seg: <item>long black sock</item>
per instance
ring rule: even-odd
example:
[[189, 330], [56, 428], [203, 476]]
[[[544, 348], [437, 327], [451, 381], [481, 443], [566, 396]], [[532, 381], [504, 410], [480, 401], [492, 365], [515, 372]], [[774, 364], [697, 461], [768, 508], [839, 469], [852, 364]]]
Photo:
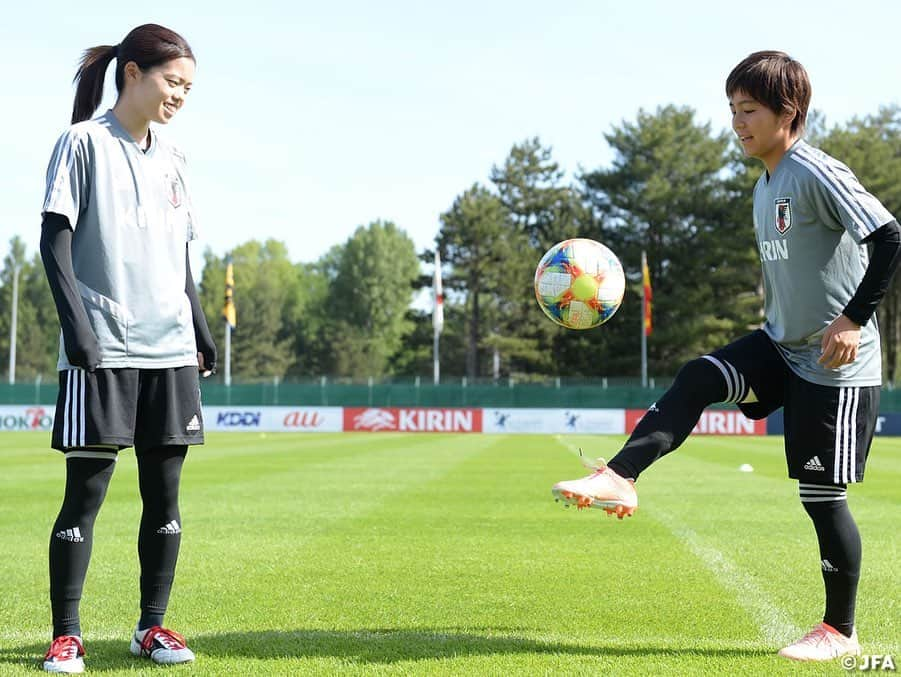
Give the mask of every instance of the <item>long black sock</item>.
[[799, 488], [804, 509], [813, 521], [819, 545], [820, 561], [826, 596], [824, 622], [848, 636], [852, 634], [854, 627], [856, 596], [862, 557], [862, 547], [859, 531], [847, 505], [844, 486], [822, 486], [801, 483]]
[[178, 503], [178, 495], [181, 471], [187, 450], [187, 446], [167, 446], [142, 452], [138, 457], [139, 483], [143, 506], [138, 542], [138, 548], [141, 571], [140, 583], [141, 597], [141, 617], [138, 624], [139, 630], [161, 624], [167, 608], [174, 577], [181, 539], [181, 519]]
[[[711, 356], [706, 356], [691, 361], [683, 366], [672, 385], [661, 398], [649, 408], [622, 449], [607, 465], [622, 477], [637, 479], [640, 473], [661, 457], [681, 445], [697, 423], [704, 409], [712, 403], [728, 401], [740, 402], [748, 392], [744, 380], [739, 378], [735, 369]], [[734, 380], [734, 385], [726, 381], [726, 373]]]
[[85, 578], [91, 555], [94, 523], [104, 498], [115, 467], [115, 459], [80, 458], [68, 456], [66, 460], [66, 485], [63, 503], [51, 533], [49, 552], [50, 593], [54, 638], [64, 635], [81, 635], [79, 608]]

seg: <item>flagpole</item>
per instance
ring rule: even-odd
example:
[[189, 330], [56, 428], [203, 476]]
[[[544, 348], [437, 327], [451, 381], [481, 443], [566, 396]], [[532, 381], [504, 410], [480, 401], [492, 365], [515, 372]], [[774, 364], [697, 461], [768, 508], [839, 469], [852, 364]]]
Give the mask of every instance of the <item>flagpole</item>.
[[645, 283], [645, 272], [647, 269], [647, 263], [645, 251], [641, 252], [642, 286], [641, 323], [641, 387], [646, 388], [648, 384], [647, 371], [647, 329], [646, 325], [647, 319], [647, 286]]
[[433, 306], [433, 381], [434, 385], [439, 385], [440, 381], [440, 362], [439, 339], [440, 334], [443, 328], [444, 320], [443, 295], [440, 256], [436, 248], [434, 262], [433, 285], [433, 295], [434, 293]]
[[231, 349], [231, 326], [226, 320], [225, 327], [225, 339], [224, 362], [224, 383], [226, 387], [230, 387], [231, 383], [231, 355], [230, 357]]
[[433, 383], [438, 386], [440, 382], [440, 370], [439, 347], [439, 332], [436, 327], [434, 331], [433, 342]]
[[16, 378], [16, 358], [17, 336], [17, 321], [18, 291], [18, 284], [21, 267], [18, 263], [14, 263], [13, 268], [13, 277], [12, 298], [11, 311], [9, 365], [8, 378], [10, 384], [15, 384]]

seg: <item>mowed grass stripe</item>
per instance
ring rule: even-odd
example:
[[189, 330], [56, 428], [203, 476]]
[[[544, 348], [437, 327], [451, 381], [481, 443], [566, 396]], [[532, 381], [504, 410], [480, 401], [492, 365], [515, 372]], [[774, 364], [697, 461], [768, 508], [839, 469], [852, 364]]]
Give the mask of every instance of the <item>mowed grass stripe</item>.
[[[573, 457], [548, 436], [415, 435], [220, 434], [189, 456], [182, 496], [186, 535], [168, 622], [186, 633], [201, 659], [177, 670], [194, 675], [373, 674], [835, 674], [837, 665], [797, 666], [774, 657], [775, 646], [761, 638], [754, 620], [670, 528], [654, 518], [661, 511], [713, 546], [769, 594], [788, 589], [781, 607], [793, 610], [796, 624], [808, 623], [807, 612], [821, 612], [822, 581], [810, 563], [816, 543], [792, 482], [785, 480], [780, 440], [757, 440], [754, 474], [737, 473], [741, 459], [729, 438], [696, 438], [641, 477], [642, 506], [637, 517], [620, 522], [597, 511], [566, 511], [553, 503], [549, 489], [556, 480], [585, 474]], [[62, 491], [62, 463], [50, 453], [44, 473], [10, 482], [10, 502], [0, 506], [0, 527], [11, 564], [0, 588], [0, 674], [33, 674], [49, 633], [46, 593], [46, 542]], [[137, 613], [137, 571], [134, 548], [139, 508], [133, 455], [126, 451], [98, 525], [106, 534], [95, 550], [83, 611], [89, 652], [88, 670], [109, 675], [150, 673], [147, 665], [127, 655], [127, 639]], [[898, 636], [896, 619], [897, 605], [892, 567], [897, 557], [896, 537], [885, 532], [866, 548], [861, 632], [865, 651], [884, 647], [869, 640]], [[565, 439], [589, 447], [619, 448], [622, 438], [586, 437]], [[892, 510], [892, 498], [880, 490], [868, 510]], [[15, 480], [19, 471], [4, 462], [0, 436], [0, 476]], [[44, 502], [45, 517], [33, 506], [34, 498]], [[883, 543], [889, 552], [872, 551]]]
[[[425, 483], [410, 491], [398, 494], [374, 513], [361, 517], [361, 528], [355, 532], [353, 580], [374, 593], [369, 619], [403, 625], [438, 624], [449, 609], [461, 608], [452, 615], [466, 626], [530, 634], [548, 627], [548, 617], [566, 636], [598, 639], [599, 628], [605, 641], [632, 641], [649, 635], [668, 637], [677, 631], [696, 638], [708, 632], [707, 620], [701, 614], [686, 618], [680, 608], [661, 608], [658, 589], [634, 583], [651, 564], [650, 578], [656, 577], [660, 549], [672, 553], [667, 564], [678, 576], [678, 594], [687, 605], [702, 606], [709, 597], [708, 577], [693, 566], [694, 556], [673, 548], [671, 533], [653, 522], [618, 523], [597, 512], [577, 516], [553, 503], [549, 489], [557, 474], [554, 442], [543, 436], [497, 436], [497, 445], [467, 459], [439, 482]], [[717, 610], [729, 637], [744, 638], [756, 631], [744, 620], [741, 607], [727, 605]], [[345, 533], [323, 534], [317, 541], [324, 548], [341, 548]], [[390, 620], [377, 603], [382, 596], [405, 603], [393, 605]], [[366, 554], [380, 563], [379, 577], [370, 577], [366, 570]], [[413, 579], [426, 583], [420, 589], [404, 584]]]
[[[297, 558], [304, 541], [339, 520], [353, 520], [408, 483], [441, 474], [445, 464], [455, 464], [490, 440], [479, 436], [474, 447], [462, 447], [449, 435], [324, 435], [320, 440], [327, 452], [307, 441], [320, 435], [278, 435], [260, 439], [258, 435], [222, 435], [230, 447], [266, 461], [250, 464], [217, 446], [192, 448], [184, 470], [181, 499], [184, 534], [173, 611], [177, 612], [179, 602], [198, 590], [198, 599], [204, 599], [204, 586], [209, 586], [210, 612], [215, 613], [234, 586], [234, 580], [283, 572], [285, 562]], [[140, 515], [136, 464], [132, 451], [122, 452], [95, 530], [95, 546], [85, 594], [84, 614], [91, 619], [108, 618], [114, 623], [134, 615], [137, 562], [133, 552]], [[33, 486], [33, 496], [16, 495], [7, 519], [0, 520], [0, 534], [12, 547], [11, 560], [19, 563], [6, 578], [15, 591], [21, 591], [36, 609], [46, 606], [46, 553], [49, 534], [62, 497], [65, 469], [64, 457], [53, 452], [45, 458], [44, 479]], [[95, 614], [93, 605], [101, 600], [96, 591], [123, 590], [128, 593], [109, 598], [103, 611]], [[106, 628], [94, 622], [91, 629], [103, 636]], [[202, 463], [209, 449], [217, 462]], [[28, 506], [31, 516], [18, 510]], [[31, 444], [44, 442], [34, 436]]]
[[[741, 585], [752, 583], [765, 594], [757, 600], [779, 599], [782, 614], [803, 630], [822, 618], [823, 594], [817, 544], [813, 528], [798, 499], [797, 482], [787, 478], [781, 438], [691, 437], [680, 449], [664, 458], [643, 474], [639, 484], [640, 510], [677, 530], [686, 528], [685, 537], [691, 543], [697, 535], [705, 545], [716, 543], [715, 551], [740, 568], [736, 581]], [[884, 446], [883, 454], [872, 459], [867, 482], [849, 487], [849, 502], [862, 532], [865, 553], [858, 609], [858, 623], [865, 649], [869, 646], [877, 653], [897, 651], [899, 630], [898, 596], [890, 593], [898, 580], [891, 553], [897, 553], [897, 537], [889, 525], [897, 521], [897, 489], [891, 497], [886, 493], [883, 478], [892, 473], [882, 467], [886, 455], [898, 452], [900, 439], [886, 438], [876, 441]], [[739, 472], [739, 464], [752, 461], [754, 473]], [[570, 443], [571, 447], [591, 441], [575, 438]], [[706, 550], [714, 562], [720, 562], [718, 555]]]
[[[804, 631], [823, 618], [823, 592], [818, 545], [813, 527], [800, 502], [796, 481], [787, 478], [781, 448], [765, 462], [780, 469], [782, 476], [776, 479], [771, 467], [767, 473], [741, 473], [735, 463], [731, 467], [707, 460], [721, 440], [707, 437], [678, 451], [665, 461], [667, 472], [649, 471], [642, 479], [642, 492], [648, 496], [645, 506], [652, 504], [654, 517], [691, 527], [732, 561], [740, 563], [744, 574], [773, 599], [778, 599], [782, 610]], [[857, 610], [857, 622], [864, 650], [874, 653], [897, 653], [901, 621], [898, 596], [891, 592], [897, 585], [897, 573], [892, 553], [897, 553], [898, 539], [892, 525], [898, 521], [897, 501], [892, 501], [879, 489], [866, 483], [849, 487], [849, 504], [862, 534], [864, 555]], [[692, 495], [700, 495], [706, 485], [709, 502], [685, 501], [678, 490], [684, 487]], [[760, 440], [761, 445], [772, 445], [772, 440]], [[678, 483], [672, 481], [673, 475], [682, 478]]]
[[230, 500], [216, 504], [216, 513], [244, 513], [246, 519], [256, 520], [257, 516], [274, 515], [287, 519], [300, 518], [309, 525], [327, 518], [351, 517], [360, 511], [367, 511], [393, 493], [403, 490], [406, 486], [439, 477], [451, 467], [490, 443], [490, 438], [477, 438], [474, 444], [462, 445], [451, 435], [391, 437], [384, 439], [377, 435], [353, 437], [353, 444], [342, 446], [339, 453], [321, 453], [320, 449], [310, 450], [286, 448], [269, 454], [248, 470], [246, 462], [223, 456], [215, 463], [193, 469], [185, 479], [183, 497], [186, 505], [195, 500], [201, 503], [224, 490]]
[[714, 576], [725, 590], [729, 591], [758, 626], [761, 636], [768, 645], [783, 645], [795, 640], [802, 634], [801, 629], [775, 602], [774, 598], [754, 583], [748, 573], [729, 559], [711, 543], [683, 524], [676, 518], [661, 512], [655, 512], [652, 517], [668, 528], [702, 563]]
[[[238, 480], [230, 493], [238, 499], [201, 514], [201, 506], [209, 504], [210, 490], [200, 486], [191, 494], [198, 504], [193, 528], [203, 534], [182, 561], [199, 575], [186, 577], [184, 595], [202, 597], [205, 590], [227, 596], [237, 580], [258, 594], [258, 606], [248, 609], [254, 619], [268, 628], [296, 622], [308, 623], [306, 596], [319, 594], [321, 580], [332, 578], [347, 592], [354, 587], [348, 577], [335, 574], [346, 569], [359, 552], [366, 516], [379, 509], [384, 502], [414, 486], [442, 478], [450, 469], [492, 442], [488, 437], [476, 437], [462, 445], [458, 436], [438, 434], [381, 437], [377, 435], [355, 436], [357, 452], [311, 463], [296, 462], [290, 452], [280, 455], [281, 472], [248, 482]], [[282, 608], [286, 599], [298, 599], [288, 616], [270, 613], [270, 608]], [[320, 536], [329, 540], [334, 533], [342, 536], [334, 546], [323, 547]], [[209, 606], [203, 613], [214, 623], [215, 606]], [[275, 599], [261, 594], [267, 587], [279, 592]], [[327, 602], [338, 608], [343, 606], [340, 596]], [[402, 525], [405, 514], [395, 516]]]
[[[689, 526], [690, 516], [679, 510], [670, 510], [665, 508], [650, 511], [652, 517], [667, 528], [686, 548], [696, 556], [724, 590], [742, 607], [757, 626], [763, 639], [769, 644], [780, 644], [797, 637], [801, 631], [769, 594], [754, 583], [748, 572], [725, 556], [712, 541], [702, 537]], [[579, 457], [579, 447], [558, 436], [558, 442]], [[677, 478], [678, 486], [684, 487], [682, 475], [670, 476], [670, 482]], [[716, 478], [711, 478], [709, 482], [714, 482]], [[681, 497], [684, 503], [684, 493]]]

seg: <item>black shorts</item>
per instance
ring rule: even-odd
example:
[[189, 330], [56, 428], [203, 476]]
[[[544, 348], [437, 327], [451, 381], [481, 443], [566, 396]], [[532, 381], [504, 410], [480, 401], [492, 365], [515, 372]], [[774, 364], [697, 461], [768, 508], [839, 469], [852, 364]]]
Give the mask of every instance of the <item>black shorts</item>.
[[134, 446], [137, 454], [161, 446], [203, 444], [203, 423], [197, 366], [164, 369], [98, 369], [93, 373], [80, 369], [62, 370], [59, 374], [60, 386], [52, 435], [52, 448], [62, 451], [99, 447], [114, 450]]
[[[722, 364], [727, 379], [744, 378], [756, 395], [758, 402], [737, 404], [739, 408], [748, 418], [761, 419], [783, 406], [785, 452], [789, 477], [806, 483], [836, 485], [862, 481], [867, 457], [875, 431], [879, 410], [880, 386], [859, 386], [837, 387], [818, 385], [802, 379], [792, 371], [770, 338], [760, 329], [710, 354]], [[734, 376], [728, 365], [738, 372]]]

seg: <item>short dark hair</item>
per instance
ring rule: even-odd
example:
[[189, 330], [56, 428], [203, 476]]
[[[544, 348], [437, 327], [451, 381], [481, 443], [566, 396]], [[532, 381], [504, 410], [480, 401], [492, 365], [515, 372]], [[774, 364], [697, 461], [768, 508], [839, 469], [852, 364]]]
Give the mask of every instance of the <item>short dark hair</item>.
[[791, 124], [791, 133], [796, 134], [803, 133], [811, 96], [811, 84], [807, 73], [802, 64], [785, 53], [778, 51], [760, 51], [751, 54], [739, 63], [731, 72], [726, 81], [726, 97], [731, 97], [738, 91], [744, 92], [779, 115], [789, 109], [794, 109], [795, 114]]
[[106, 45], [89, 48], [83, 54], [74, 80], [77, 85], [72, 117], [72, 124], [89, 119], [97, 109], [102, 99], [106, 69], [113, 58], [117, 59], [115, 78], [117, 91], [121, 93], [124, 85], [124, 65], [133, 60], [142, 72], [176, 58], [186, 57], [196, 61], [190, 46], [184, 38], [174, 31], [156, 24], [145, 24], [135, 28], [117, 45]]

